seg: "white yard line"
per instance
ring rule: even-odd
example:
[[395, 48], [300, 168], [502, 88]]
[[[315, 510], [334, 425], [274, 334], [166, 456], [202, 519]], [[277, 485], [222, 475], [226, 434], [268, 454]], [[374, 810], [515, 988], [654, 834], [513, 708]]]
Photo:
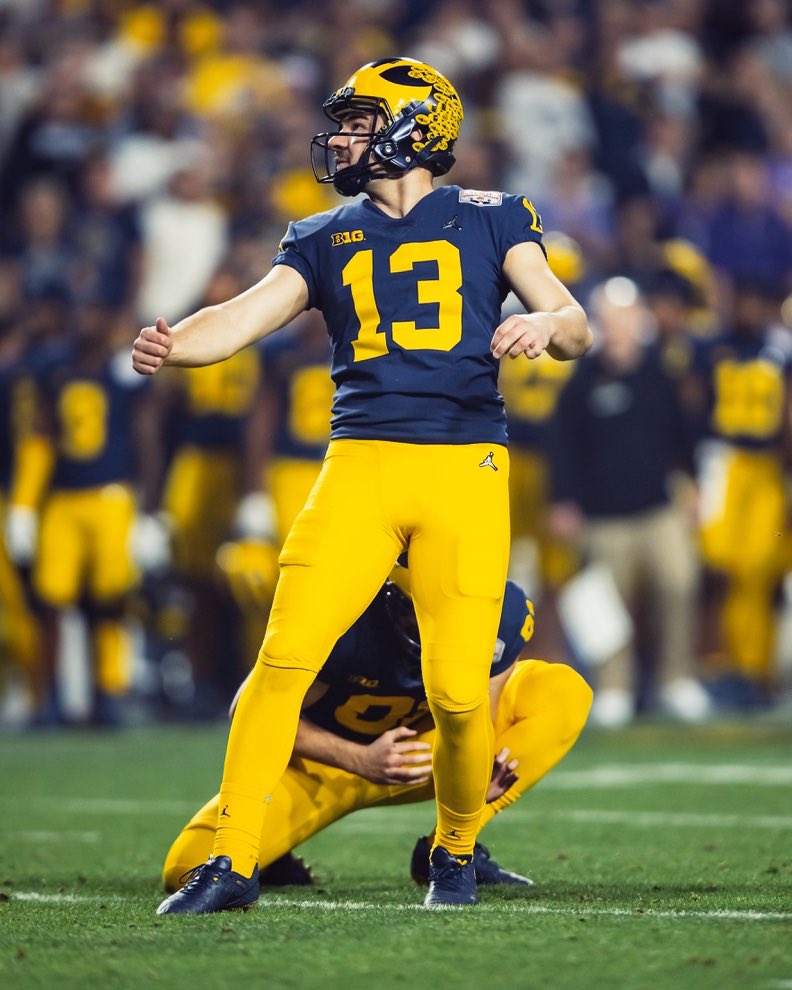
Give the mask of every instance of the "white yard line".
[[618, 824], [642, 828], [647, 827], [720, 827], [753, 828], [776, 830], [792, 829], [792, 816], [752, 815], [744, 815], [709, 813], [648, 812], [638, 811], [610, 811], [591, 809], [575, 809], [562, 812], [555, 811], [548, 814], [536, 814], [537, 818], [554, 818], [596, 824]]
[[671, 763], [633, 763], [606, 765], [578, 771], [562, 770], [549, 774], [541, 783], [542, 788], [557, 789], [573, 789], [612, 788], [662, 784], [725, 785], [744, 784], [773, 787], [792, 783], [792, 766], [764, 766], [736, 764], [692, 764], [675, 762]]
[[13, 835], [13, 842], [48, 843], [63, 843], [70, 842], [95, 843], [100, 841], [101, 833], [97, 831], [51, 830], [13, 830], [13, 833], [9, 830], [2, 830], [0, 834]]
[[[749, 815], [685, 812], [666, 812], [578, 808], [574, 809], [549, 809], [533, 810], [527, 802], [512, 806], [503, 813], [504, 817], [498, 816], [500, 821], [519, 821], [523, 823], [537, 824], [551, 820], [592, 824], [614, 824], [637, 828], [709, 828], [716, 827], [749, 829], [753, 828], [781, 831], [792, 829], [792, 816], [774, 815]], [[415, 824], [411, 821], [399, 821], [396, 817], [384, 816], [378, 808], [376, 814], [363, 817], [359, 814], [354, 814], [335, 823], [332, 827], [346, 832], [363, 834], [415, 832]]]
[[[478, 912], [535, 915], [554, 915], [564, 917], [622, 917], [664, 919], [730, 920], [751, 922], [760, 921], [792, 921], [792, 912], [714, 909], [709, 911], [703, 910], [637, 908], [555, 907], [512, 901], [495, 904], [483, 904], [478, 907]], [[399, 913], [425, 910], [421, 904], [380, 904], [362, 901], [331, 901], [279, 898], [263, 898], [258, 902], [257, 909], [294, 908], [311, 911], [390, 912]], [[44, 894], [37, 892], [10, 892], [10, 899], [24, 902], [78, 904], [140, 901], [139, 898], [58, 893]]]

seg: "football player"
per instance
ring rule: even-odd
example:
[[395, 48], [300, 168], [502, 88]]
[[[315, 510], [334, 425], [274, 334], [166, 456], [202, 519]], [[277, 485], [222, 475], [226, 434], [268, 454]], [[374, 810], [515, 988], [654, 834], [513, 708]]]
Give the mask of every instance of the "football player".
[[[237, 298], [187, 317], [172, 329], [163, 318], [140, 332], [133, 349], [133, 367], [151, 375], [163, 364], [200, 365], [218, 362], [283, 326], [308, 307], [323, 311], [333, 348], [332, 376], [336, 387], [330, 443], [318, 481], [289, 533], [265, 640], [230, 729], [212, 861], [158, 908], [161, 913], [206, 913], [243, 906], [257, 899], [259, 848], [266, 808], [291, 755], [303, 699], [335, 643], [371, 602], [399, 555], [408, 549], [428, 703], [436, 726], [433, 766], [438, 820], [426, 907], [477, 903], [472, 856], [492, 767], [492, 725], [487, 706], [488, 674], [505, 584], [509, 549], [508, 461], [505, 416], [496, 380], [501, 356], [535, 358], [546, 350], [559, 360], [577, 358], [592, 345], [585, 313], [547, 266], [536, 209], [526, 197], [448, 186], [433, 188], [434, 178], [450, 170], [463, 113], [460, 98], [448, 80], [429, 65], [408, 58], [387, 58], [363, 66], [323, 104], [336, 129], [312, 139], [316, 177], [360, 201], [290, 224], [269, 275]], [[510, 286], [530, 312], [500, 320], [500, 307]]]
[[[263, 831], [259, 864], [261, 883], [311, 882], [299, 862], [288, 855], [293, 848], [346, 814], [363, 808], [422, 801], [432, 798], [431, 752], [435, 737], [421, 675], [421, 646], [406, 569], [398, 566], [365, 612], [339, 640], [304, 700], [295, 746], [287, 771], [274, 791]], [[517, 585], [508, 581], [490, 672], [489, 693], [497, 756], [482, 818], [482, 827], [531, 787], [566, 754], [578, 737], [588, 713], [593, 693], [582, 677], [566, 665], [518, 659], [534, 630], [533, 608]], [[192, 817], [170, 848], [163, 870], [163, 883], [170, 893], [180, 888], [195, 867], [210, 855], [220, 806], [218, 794]], [[532, 881], [499, 866], [480, 842], [475, 843], [472, 859], [479, 884], [526, 884]], [[412, 854], [411, 873], [418, 883], [428, 881], [430, 841], [421, 836]]]
[[[34, 434], [54, 449], [51, 478], [40, 477], [44, 492], [29, 501], [41, 507], [37, 549], [32, 572], [33, 588], [43, 607], [44, 650], [48, 669], [54, 672], [59, 648], [58, 617], [65, 609], [82, 607], [90, 630], [94, 682], [92, 720], [98, 724], [115, 724], [120, 720], [122, 701], [130, 683], [130, 661], [125, 618], [128, 596], [139, 578], [130, 552], [131, 534], [137, 506], [135, 487], [141, 466], [148, 462], [147, 434], [137, 417], [137, 404], [147, 384], [129, 374], [121, 353], [113, 350], [114, 316], [102, 305], [87, 302], [75, 314], [75, 333], [51, 354], [38, 376], [39, 409]], [[57, 697], [50, 706], [57, 718]]]
[[773, 685], [772, 657], [775, 634], [775, 597], [782, 574], [789, 567], [789, 545], [784, 537], [789, 513], [784, 469], [789, 457], [792, 398], [789, 373], [792, 368], [792, 339], [787, 328], [772, 323], [779, 310], [773, 287], [754, 279], [734, 285], [734, 327], [717, 338], [700, 342], [694, 359], [694, 374], [686, 384], [688, 399], [703, 409], [705, 438], [699, 449], [700, 543], [703, 560], [723, 586], [716, 604], [728, 667], [720, 672], [724, 681], [712, 685], [717, 699], [744, 708], [767, 702]]

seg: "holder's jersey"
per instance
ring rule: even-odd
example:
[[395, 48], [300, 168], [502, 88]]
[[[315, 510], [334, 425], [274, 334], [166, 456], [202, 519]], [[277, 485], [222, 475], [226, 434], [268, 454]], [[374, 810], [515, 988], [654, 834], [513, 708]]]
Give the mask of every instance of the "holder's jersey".
[[[302, 715], [316, 725], [349, 740], [365, 743], [397, 726], [416, 724], [429, 714], [419, 661], [395, 624], [387, 605], [385, 589], [381, 589], [367, 610], [337, 642], [321, 671], [318, 679], [329, 688], [320, 699], [302, 711]], [[517, 659], [533, 632], [533, 609], [518, 586], [509, 580], [506, 585], [500, 623], [491, 668], [492, 677], [509, 668]]]
[[245, 420], [252, 408], [259, 384], [260, 368], [259, 358], [254, 348], [246, 348], [225, 361], [204, 367], [179, 369], [184, 401], [180, 412], [177, 444], [188, 444], [207, 449], [238, 447], [242, 442]]
[[96, 487], [116, 482], [127, 482], [133, 479], [138, 464], [131, 429], [136, 405], [150, 383], [145, 378], [130, 373], [125, 353], [116, 354], [96, 371], [87, 372], [77, 366], [75, 350], [67, 346], [42, 372], [39, 382], [42, 392], [53, 405], [56, 459], [52, 481], [52, 488], [75, 490]]
[[782, 434], [792, 363], [792, 341], [786, 331], [769, 331], [758, 339], [733, 333], [699, 344], [694, 360], [696, 369], [706, 382], [708, 393], [708, 405], [706, 429], [708, 435], [748, 450], [765, 450], [777, 446]]
[[301, 274], [309, 290], [309, 306], [321, 310], [327, 323], [333, 351], [332, 376], [336, 386], [332, 422], [332, 438], [379, 439], [406, 442], [457, 444], [480, 442], [507, 443], [506, 420], [497, 384], [498, 364], [489, 349], [508, 287], [501, 270], [508, 250], [519, 242], [532, 241], [541, 245], [541, 222], [532, 204], [524, 197], [445, 186], [431, 191], [403, 218], [391, 218], [367, 199], [291, 223], [273, 264], [288, 264]]
[[330, 438], [330, 421], [333, 392], [333, 385], [330, 375], [330, 344], [320, 347], [307, 345], [300, 332], [288, 329], [282, 333], [266, 339], [261, 348], [263, 375], [278, 405], [277, 429], [272, 452], [277, 457], [319, 461], [323, 458]]

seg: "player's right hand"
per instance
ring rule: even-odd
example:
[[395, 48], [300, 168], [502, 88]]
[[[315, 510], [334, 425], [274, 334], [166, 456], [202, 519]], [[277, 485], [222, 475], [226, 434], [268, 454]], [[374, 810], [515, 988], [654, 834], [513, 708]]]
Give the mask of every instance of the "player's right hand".
[[387, 785], [394, 784], [414, 784], [426, 782], [432, 776], [431, 747], [428, 743], [410, 739], [418, 734], [415, 730], [402, 726], [387, 731], [367, 746], [361, 747], [361, 752], [356, 771], [359, 775], [374, 783]]
[[160, 316], [153, 327], [145, 327], [139, 334], [133, 345], [132, 362], [134, 370], [143, 375], [152, 375], [156, 373], [166, 360], [173, 347], [173, 339], [170, 328], [166, 320]]
[[508, 760], [511, 751], [505, 746], [494, 758], [493, 772], [486, 796], [486, 803], [491, 803], [506, 793], [509, 789], [519, 778], [515, 772], [518, 766], [518, 759]]

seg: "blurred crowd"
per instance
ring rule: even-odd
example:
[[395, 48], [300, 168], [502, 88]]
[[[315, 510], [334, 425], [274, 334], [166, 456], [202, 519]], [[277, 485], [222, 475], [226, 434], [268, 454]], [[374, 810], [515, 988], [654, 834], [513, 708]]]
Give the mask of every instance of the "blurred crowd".
[[[429, 61], [450, 78], [462, 96], [466, 117], [449, 181], [464, 187], [525, 193], [541, 213], [550, 265], [591, 313], [596, 350], [575, 368], [547, 360], [507, 363], [501, 375], [512, 440], [513, 575], [538, 602], [535, 656], [574, 660], [595, 684], [594, 720], [615, 727], [648, 710], [695, 723], [722, 711], [756, 712], [780, 704], [788, 690], [792, 555], [787, 505], [792, 302], [792, 7], [788, 0], [328, 0], [323, 4], [261, 0], [0, 0], [0, 515], [0, 694], [5, 722], [117, 724], [131, 718], [210, 718], [220, 713], [255, 655], [277, 571], [277, 547], [313, 481], [327, 439], [331, 393], [328, 346], [321, 319], [309, 312], [271, 342], [217, 367], [137, 379], [128, 356], [137, 330], [162, 314], [172, 324], [201, 305], [221, 302], [264, 276], [289, 221], [339, 204], [332, 190], [313, 181], [308, 152], [310, 136], [328, 128], [321, 102], [361, 64], [389, 54]], [[83, 657], [84, 699], [69, 698], [72, 656]]]

